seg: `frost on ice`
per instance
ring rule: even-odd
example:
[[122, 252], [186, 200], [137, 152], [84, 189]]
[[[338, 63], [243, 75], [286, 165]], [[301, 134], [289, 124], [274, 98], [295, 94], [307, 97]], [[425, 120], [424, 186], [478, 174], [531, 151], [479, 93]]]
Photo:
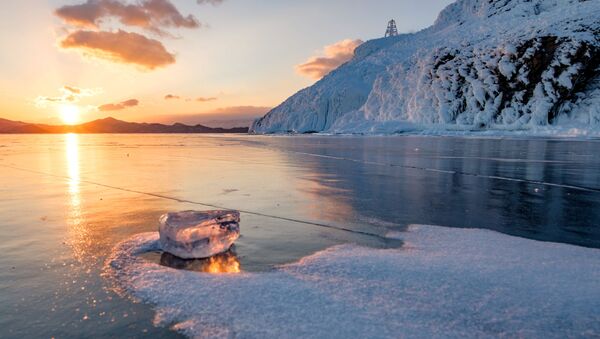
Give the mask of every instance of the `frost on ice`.
[[406, 245], [399, 249], [371, 249], [349, 244], [336, 246], [267, 272], [232, 275], [211, 275], [177, 270], [150, 262], [138, 255], [159, 249], [157, 233], [139, 234], [117, 245], [109, 259], [106, 273], [135, 298], [152, 304], [156, 311], [155, 324], [169, 326], [191, 337], [290, 338], [447, 338], [521, 338], [571, 338], [600, 336], [600, 269], [600, 250], [512, 237], [487, 230], [411, 225], [407, 231], [387, 235], [401, 238]]
[[545, 1], [515, 0], [490, 1], [484, 0], [459, 0], [442, 11], [434, 25], [417, 33], [368, 41], [356, 49], [354, 58], [312, 86], [296, 94], [253, 124], [252, 132], [262, 133], [323, 131], [337, 133], [394, 133], [411, 129], [490, 130], [534, 130], [542, 128], [577, 128], [600, 131], [598, 108], [600, 104], [600, 1], [584, 0], [549, 0]]
[[191, 211], [186, 211], [174, 213], [167, 213], [160, 218], [160, 222], [159, 231], [162, 250], [184, 259], [205, 258], [227, 251], [239, 237], [240, 233], [239, 223], [240, 221], [240, 214], [236, 211], [222, 211], [207, 211], [203, 212]]

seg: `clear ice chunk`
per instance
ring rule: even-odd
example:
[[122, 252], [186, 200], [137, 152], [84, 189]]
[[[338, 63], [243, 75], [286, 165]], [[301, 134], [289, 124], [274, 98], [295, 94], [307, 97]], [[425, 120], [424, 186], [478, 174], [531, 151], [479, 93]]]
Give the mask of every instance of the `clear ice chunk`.
[[240, 213], [236, 211], [218, 210], [213, 211], [187, 211], [171, 213], [167, 213], [160, 217], [160, 224], [159, 229], [160, 241], [163, 251], [170, 253], [178, 257], [186, 259], [207, 258], [220, 253], [227, 251], [239, 237], [240, 233]]

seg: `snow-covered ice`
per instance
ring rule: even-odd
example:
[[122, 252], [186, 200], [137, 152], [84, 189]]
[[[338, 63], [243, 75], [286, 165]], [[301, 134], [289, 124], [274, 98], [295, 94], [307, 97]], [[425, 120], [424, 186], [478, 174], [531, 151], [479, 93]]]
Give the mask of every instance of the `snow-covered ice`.
[[492, 130], [537, 132], [557, 128], [562, 136], [566, 131], [586, 136], [600, 128], [600, 0], [550, 0], [542, 1], [520, 0], [459, 0], [442, 11], [433, 26], [416, 33], [368, 41], [356, 49], [354, 58], [312, 86], [297, 93], [253, 124], [252, 131], [256, 133], [316, 132], [337, 133], [393, 133], [420, 130], [456, 130], [469, 131]]
[[162, 250], [182, 258], [188, 259], [197, 258], [207, 258], [220, 253], [228, 251], [240, 234], [240, 214], [236, 211], [219, 211], [206, 211], [202, 212], [192, 211], [186, 211], [166, 214], [160, 217], [159, 231]]
[[406, 245], [399, 249], [371, 249], [348, 244], [330, 248], [270, 272], [233, 275], [214, 275], [174, 270], [145, 260], [138, 254], [160, 249], [157, 233], [149, 233], [137, 235], [117, 245], [107, 262], [106, 271], [118, 284], [136, 298], [155, 305], [155, 322], [195, 337], [256, 337], [283, 338], [296, 337], [329, 338], [363, 337], [378, 338], [415, 337], [591, 337], [600, 335], [600, 250], [563, 244], [542, 242], [509, 236], [486, 230], [414, 225], [406, 232], [398, 232], [389, 235], [403, 239]]

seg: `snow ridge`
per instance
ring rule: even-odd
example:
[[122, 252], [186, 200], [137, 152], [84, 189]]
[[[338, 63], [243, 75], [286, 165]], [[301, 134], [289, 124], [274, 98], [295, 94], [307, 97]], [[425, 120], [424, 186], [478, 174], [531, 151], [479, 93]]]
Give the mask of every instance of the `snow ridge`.
[[451, 228], [434, 226], [410, 225], [408, 232], [397, 232], [388, 236], [402, 239], [405, 245], [399, 249], [373, 249], [350, 245], [336, 246], [267, 272], [214, 275], [177, 270], [147, 261], [139, 254], [160, 250], [157, 233], [139, 234], [117, 245], [106, 263], [104, 274], [121, 292], [153, 305], [156, 313], [155, 325], [168, 326], [192, 338], [340, 338], [353, 337], [383, 338], [458, 337], [463, 338], [520, 337], [545, 338], [598, 337], [600, 333], [600, 291], [598, 287], [600, 250], [512, 237], [487, 230]]
[[312, 86], [297, 93], [253, 124], [251, 133], [295, 133], [318, 132], [349, 133], [392, 133], [415, 130], [527, 130], [562, 128], [579, 128], [587, 131], [600, 129], [600, 2], [592, 0], [459, 0], [442, 11], [433, 26], [417, 33], [368, 41], [356, 49], [354, 58]]

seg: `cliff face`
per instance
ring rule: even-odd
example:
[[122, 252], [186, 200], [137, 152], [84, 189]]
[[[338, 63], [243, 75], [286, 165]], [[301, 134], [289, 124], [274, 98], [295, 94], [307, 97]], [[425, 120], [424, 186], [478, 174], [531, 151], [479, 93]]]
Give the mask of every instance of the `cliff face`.
[[460, 0], [444, 9], [433, 26], [417, 33], [370, 41], [357, 48], [354, 58], [312, 86], [299, 92], [255, 122], [250, 131], [257, 133], [298, 132], [318, 131], [348, 133], [390, 133], [412, 130], [440, 129], [445, 130], [480, 130], [490, 129], [529, 130], [574, 127], [591, 130], [600, 130], [600, 0]]

